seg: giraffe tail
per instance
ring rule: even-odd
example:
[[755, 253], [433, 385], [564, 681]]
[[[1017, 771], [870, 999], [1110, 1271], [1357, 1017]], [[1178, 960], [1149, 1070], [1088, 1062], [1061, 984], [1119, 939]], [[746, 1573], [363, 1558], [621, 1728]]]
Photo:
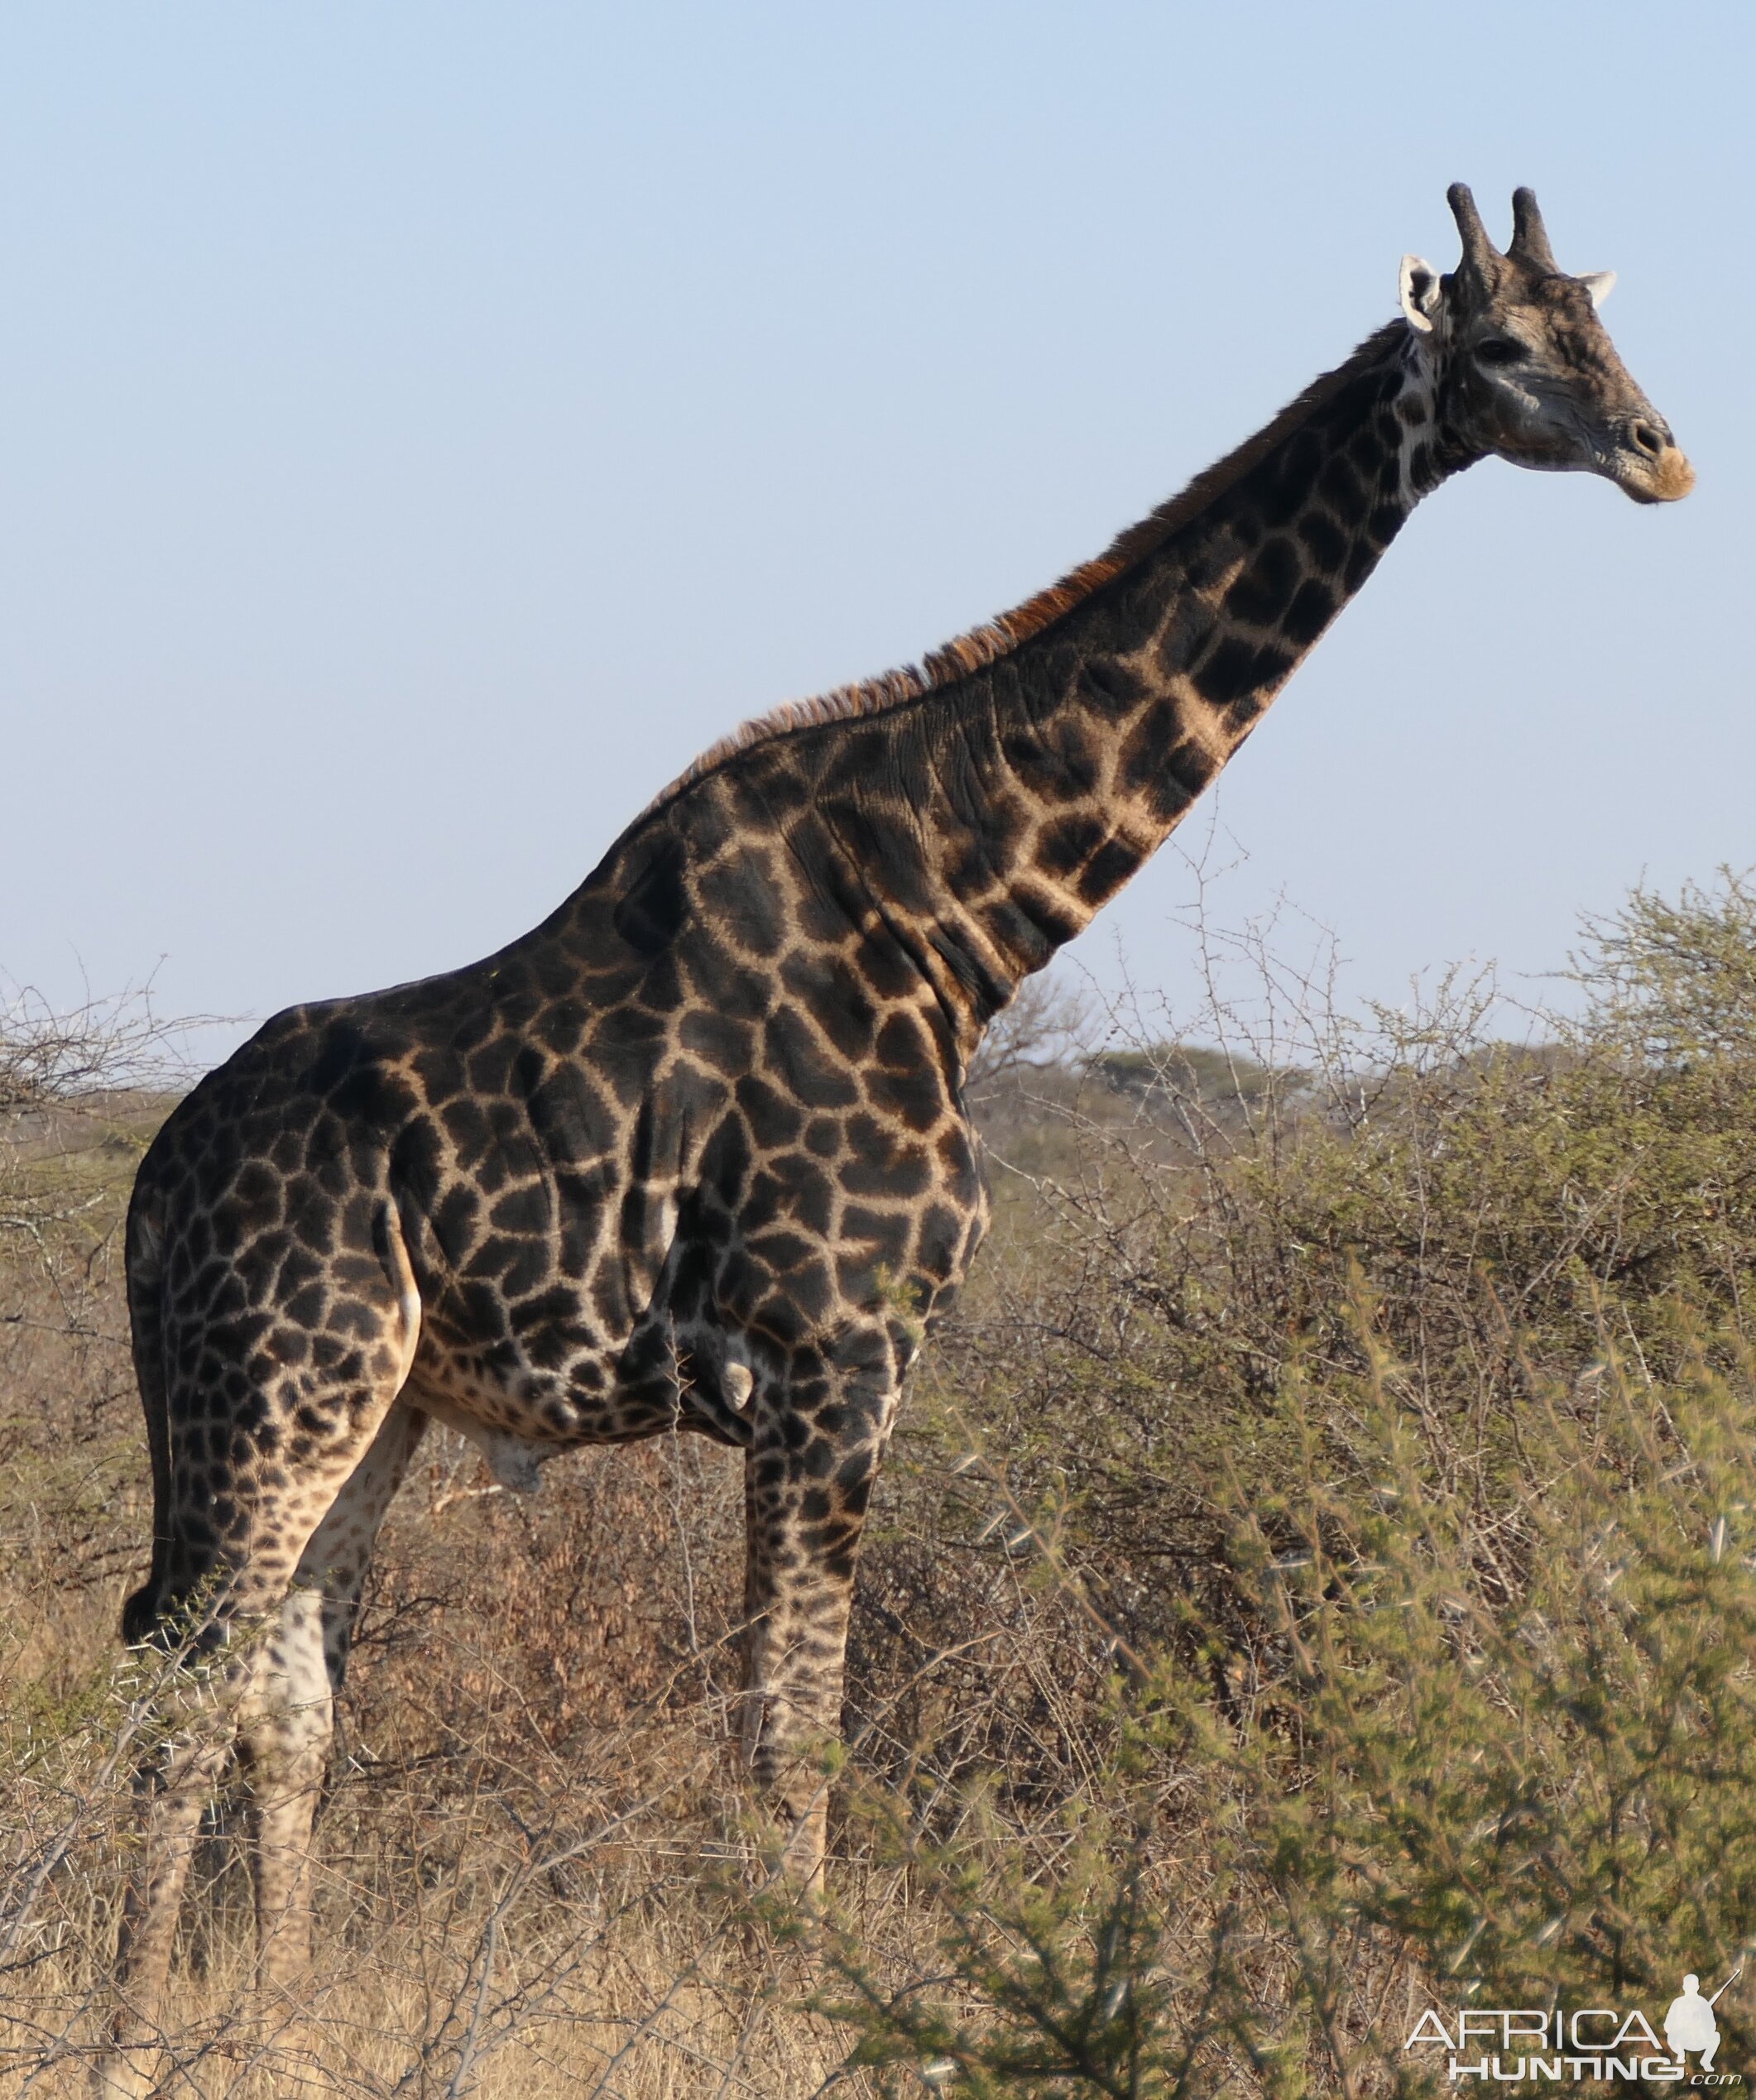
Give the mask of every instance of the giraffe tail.
[[122, 1611], [122, 1633], [124, 1642], [134, 1647], [151, 1638], [161, 1621], [170, 1551], [170, 1483], [168, 1393], [163, 1344], [163, 1246], [156, 1191], [147, 1186], [144, 1170], [137, 1181], [129, 1211], [126, 1236], [127, 1288], [134, 1364], [144, 1412], [151, 1460], [154, 1511], [151, 1569], [146, 1582], [128, 1597]]

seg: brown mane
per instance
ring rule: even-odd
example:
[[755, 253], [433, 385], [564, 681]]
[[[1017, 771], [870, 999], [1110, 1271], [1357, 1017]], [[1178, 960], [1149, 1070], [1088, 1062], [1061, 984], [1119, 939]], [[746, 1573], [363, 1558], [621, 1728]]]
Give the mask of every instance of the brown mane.
[[746, 722], [698, 756], [641, 813], [650, 816], [698, 781], [751, 747], [819, 726], [889, 711], [943, 689], [999, 659], [1045, 630], [1157, 549], [1231, 487], [1358, 373], [1375, 363], [1409, 333], [1406, 323], [1397, 320], [1369, 337], [1341, 365], [1320, 376], [1264, 428], [1193, 479], [1182, 491], [1119, 534], [1108, 548], [1013, 609], [955, 638], [928, 654], [920, 664], [908, 665], [804, 699], [788, 702]]

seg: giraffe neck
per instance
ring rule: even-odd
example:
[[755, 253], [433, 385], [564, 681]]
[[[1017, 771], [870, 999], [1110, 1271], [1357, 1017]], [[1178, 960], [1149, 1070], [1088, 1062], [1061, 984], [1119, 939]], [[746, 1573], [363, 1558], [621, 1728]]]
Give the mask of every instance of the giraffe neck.
[[[1154, 544], [991, 660], [897, 709], [882, 763], [874, 763], [883, 716], [844, 724], [853, 760], [831, 770], [818, 802], [885, 915], [914, 952], [967, 1043], [1027, 976], [1077, 933], [1168, 836], [1377, 562], [1420, 497], [1471, 459], [1439, 417], [1431, 348], [1400, 322], [1383, 331], [1250, 443], [1117, 547], [1168, 525]], [[913, 842], [898, 846], [899, 785]]]

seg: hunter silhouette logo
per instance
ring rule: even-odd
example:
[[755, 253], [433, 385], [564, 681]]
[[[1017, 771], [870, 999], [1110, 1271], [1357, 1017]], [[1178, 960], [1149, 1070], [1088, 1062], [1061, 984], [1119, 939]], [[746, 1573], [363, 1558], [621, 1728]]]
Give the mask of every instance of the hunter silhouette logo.
[[1727, 1988], [1743, 1973], [1742, 1963], [1710, 1999], [1701, 1997], [1699, 1978], [1691, 1973], [1682, 1978], [1682, 1995], [1672, 2001], [1664, 2022], [1665, 2038], [1672, 2054], [1685, 2063], [1687, 2052], [1700, 2052], [1700, 2071], [1710, 2074], [1720, 2038], [1713, 2007]]
[[1662, 2020], [1662, 2042], [1643, 2012], [1600, 2007], [1538, 2008], [1460, 2008], [1447, 2016], [1436, 2008], [1423, 2013], [1403, 2045], [1405, 2051], [1426, 2045], [1441, 2045], [1448, 2053], [1445, 2076], [1452, 2085], [1472, 2079], [1490, 2083], [1685, 2083], [1691, 2088], [1730, 2088], [1744, 2084], [1742, 2074], [1715, 2068], [1721, 2039], [1714, 2007], [1744, 1972], [1742, 1961], [1710, 1996], [1702, 1996], [1699, 1976], [1688, 1973]]

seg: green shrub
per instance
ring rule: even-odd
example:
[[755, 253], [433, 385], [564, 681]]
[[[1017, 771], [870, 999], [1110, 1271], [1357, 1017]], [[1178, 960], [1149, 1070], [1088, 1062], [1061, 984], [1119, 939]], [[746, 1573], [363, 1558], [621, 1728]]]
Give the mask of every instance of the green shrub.
[[[837, 2008], [861, 2030], [860, 2061], [927, 2069], [939, 2084], [981, 2095], [1408, 2093], [1443, 2084], [1444, 2056], [1404, 2049], [1422, 2007], [1643, 2006], [1655, 2028], [1684, 1968], [1726, 1977], [1756, 1930], [1756, 1366], [1725, 1376], [1698, 1350], [1677, 1382], [1655, 1386], [1609, 1349], [1571, 1388], [1542, 1388], [1527, 1412], [1522, 1460], [1494, 1503], [1437, 1471], [1394, 1397], [1390, 1361], [1376, 1355], [1360, 1381], [1293, 1376], [1288, 1413], [1303, 1433], [1297, 1485], [1267, 1497], [1235, 1474], [1221, 1491], [1231, 1517], [1226, 1563], [1257, 1635], [1240, 1656], [1231, 1628], [1188, 1608], [1183, 1650], [1114, 1680], [1106, 1717], [1110, 1755], [1030, 1836], [978, 1793], [952, 1841], [934, 1839], [931, 1805], [910, 1787], [861, 1796], [858, 1816], [930, 1895], [942, 1921], [931, 1963], [900, 1978], [869, 1960], [856, 1925], [828, 1914], [823, 1945], [846, 1986]], [[1735, 1997], [1720, 2010], [1731, 2064], [1756, 2038]]]
[[[852, 1820], [942, 1921], [930, 1960], [900, 1960], [857, 1919], [829, 1915], [823, 1931], [864, 2061], [978, 2093], [1351, 2093], [1427, 2090], [1445, 2066], [1402, 2045], [1424, 2006], [1639, 2005], [1656, 2027], [1684, 1969], [1725, 1978], [1756, 1930], [1752, 1656], [1756, 1653], [1756, 1388], [1745, 1311], [1756, 1234], [1756, 897], [1733, 879], [1672, 903], [1638, 894], [1578, 965], [1584, 1014], [1531, 1046], [1495, 1042], [1468, 991], [1368, 1030], [1280, 1028], [1281, 1063], [1241, 1044], [1229, 1094], [1221, 1058], [1149, 1043], [1039, 1105], [1060, 1119], [1034, 1155], [1015, 1110], [1007, 1241], [905, 1421], [878, 1565], [883, 1598], [918, 1651], [937, 1627], [946, 1652], [1010, 1579], [1014, 1633], [1037, 1664], [993, 1669], [865, 1744]], [[904, 1642], [868, 1630], [861, 1661], [870, 1697], [904, 1671]], [[1736, 1992], [1720, 2008], [1732, 2064], [1756, 2035]]]

